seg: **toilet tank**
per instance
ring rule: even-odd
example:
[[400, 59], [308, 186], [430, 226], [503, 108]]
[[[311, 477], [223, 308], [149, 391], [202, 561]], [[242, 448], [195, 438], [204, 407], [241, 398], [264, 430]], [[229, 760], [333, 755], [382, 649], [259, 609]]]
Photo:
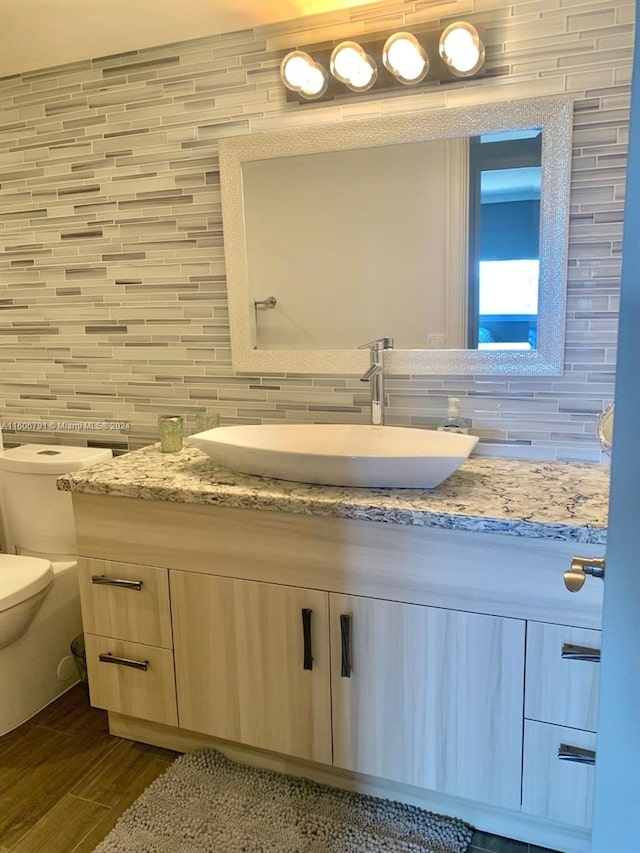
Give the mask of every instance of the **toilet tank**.
[[58, 445], [26, 444], [21, 446], [0, 452], [0, 487], [2, 491], [2, 514], [7, 537], [16, 553], [25, 552], [42, 555], [52, 560], [76, 554], [77, 550], [71, 497], [70, 493], [57, 490], [56, 481], [60, 475], [109, 460], [112, 456], [111, 450], [98, 448], [70, 447]]

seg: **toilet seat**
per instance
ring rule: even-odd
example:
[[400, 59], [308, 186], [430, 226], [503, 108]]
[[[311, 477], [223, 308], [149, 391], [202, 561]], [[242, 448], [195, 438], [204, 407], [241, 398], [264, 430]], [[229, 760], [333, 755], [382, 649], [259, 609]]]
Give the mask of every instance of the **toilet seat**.
[[53, 582], [54, 576], [51, 564], [48, 560], [38, 558], [0, 554], [0, 612], [4, 611], [27, 600], [48, 587]]

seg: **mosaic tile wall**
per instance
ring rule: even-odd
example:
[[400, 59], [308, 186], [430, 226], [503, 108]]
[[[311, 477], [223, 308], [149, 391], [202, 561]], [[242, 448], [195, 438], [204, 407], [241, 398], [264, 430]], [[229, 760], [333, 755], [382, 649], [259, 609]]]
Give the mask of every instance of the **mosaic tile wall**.
[[[353, 10], [73, 64], [0, 80], [0, 407], [6, 445], [32, 440], [133, 448], [155, 441], [158, 412], [220, 412], [222, 423], [367, 421], [368, 391], [355, 377], [235, 376], [231, 367], [216, 140], [223, 136], [406, 111], [569, 92], [576, 96], [565, 375], [556, 378], [416, 377], [389, 379], [389, 423], [433, 427], [444, 414], [447, 394], [456, 393], [481, 440], [480, 452], [529, 458], [603, 461], [595, 436], [595, 415], [613, 396], [634, 4], [628, 0], [607, 7], [589, 0], [544, 0], [506, 5], [499, 0], [390, 0]], [[278, 69], [281, 56], [295, 45], [462, 17], [485, 24], [491, 78], [312, 105], [286, 104]]]

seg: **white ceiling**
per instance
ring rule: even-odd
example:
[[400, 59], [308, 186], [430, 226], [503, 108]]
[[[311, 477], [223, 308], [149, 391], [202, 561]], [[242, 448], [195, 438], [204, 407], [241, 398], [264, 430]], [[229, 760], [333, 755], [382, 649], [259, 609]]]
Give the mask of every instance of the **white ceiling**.
[[0, 77], [85, 59], [233, 31], [343, 8], [364, 5], [372, 0], [0, 0]]

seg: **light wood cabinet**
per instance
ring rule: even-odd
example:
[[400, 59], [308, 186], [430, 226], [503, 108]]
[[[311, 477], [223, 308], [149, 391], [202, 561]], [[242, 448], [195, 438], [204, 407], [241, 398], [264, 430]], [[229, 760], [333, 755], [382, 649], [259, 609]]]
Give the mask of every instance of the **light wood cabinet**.
[[[523, 621], [343, 595], [330, 595], [331, 628], [334, 762], [338, 767], [511, 808], [519, 808], [522, 746], [522, 719], [525, 625]], [[345, 673], [341, 617], [350, 621], [350, 639]]]
[[[522, 750], [522, 691], [524, 668], [524, 621], [499, 618], [261, 583], [172, 571], [171, 584], [179, 722], [183, 728], [310, 760], [332, 763], [337, 767], [518, 809]], [[303, 608], [311, 614], [312, 669], [304, 669]]]
[[[182, 572], [171, 571], [171, 593], [174, 627], [177, 693], [180, 725], [188, 729], [301, 758], [330, 764], [332, 760], [328, 620], [328, 595], [324, 592]], [[307, 658], [305, 662], [305, 629], [303, 609], [308, 619]]]
[[[241, 760], [405, 801], [462, 818], [484, 830], [570, 853], [588, 852], [593, 766], [559, 758], [557, 749], [592, 750], [597, 711], [597, 664], [561, 654], [565, 645], [598, 649], [603, 585], [591, 583], [576, 597], [566, 590], [561, 577], [575, 551], [575, 544], [458, 530], [442, 530], [335, 518], [74, 494], [92, 704], [109, 709], [112, 733], [178, 749], [212, 745]], [[144, 592], [92, 583], [91, 576], [141, 581]], [[98, 659], [106, 654], [149, 663], [145, 671]], [[603, 547], [589, 546], [594, 557], [604, 554]]]

